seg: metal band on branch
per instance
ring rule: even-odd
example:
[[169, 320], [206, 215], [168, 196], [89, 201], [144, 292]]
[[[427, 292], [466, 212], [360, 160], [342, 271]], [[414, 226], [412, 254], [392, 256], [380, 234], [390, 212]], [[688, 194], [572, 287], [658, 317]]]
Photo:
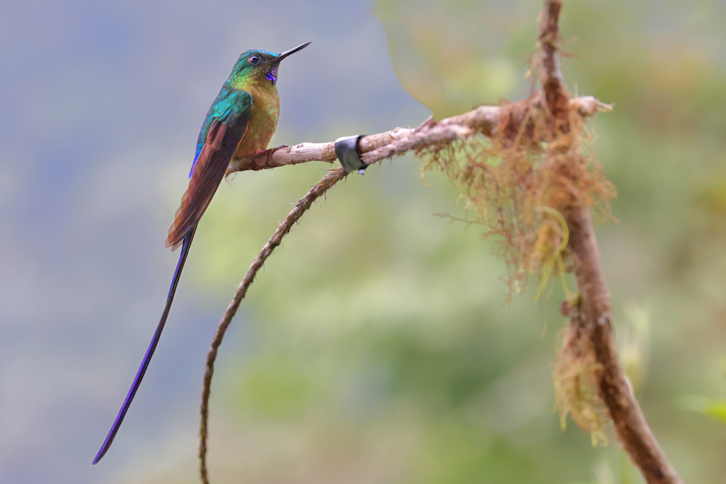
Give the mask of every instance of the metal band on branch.
[[355, 136], [350, 136], [338, 138], [335, 142], [335, 152], [346, 173], [356, 172], [359, 174], [363, 174], [368, 165], [363, 162], [358, 151], [358, 144], [363, 135], [353, 135]]

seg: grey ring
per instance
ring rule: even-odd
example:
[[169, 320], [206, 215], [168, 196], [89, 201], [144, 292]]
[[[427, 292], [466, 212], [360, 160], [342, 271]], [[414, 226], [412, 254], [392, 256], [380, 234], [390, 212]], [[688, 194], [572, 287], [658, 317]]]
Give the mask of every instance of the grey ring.
[[358, 152], [358, 141], [364, 135], [355, 135], [338, 138], [335, 142], [335, 152], [346, 173], [351, 173], [356, 171], [361, 175], [368, 166], [362, 161]]

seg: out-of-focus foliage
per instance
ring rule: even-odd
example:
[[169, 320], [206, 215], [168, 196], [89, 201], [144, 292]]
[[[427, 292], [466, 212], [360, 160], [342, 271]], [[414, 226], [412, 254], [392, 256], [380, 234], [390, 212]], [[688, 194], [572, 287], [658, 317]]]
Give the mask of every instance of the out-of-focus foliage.
[[[700, 413], [721, 422], [726, 423], [726, 399], [718, 399], [710, 398], [700, 395], [683, 395], [678, 398], [678, 403], [682, 409]], [[724, 377], [726, 377], [726, 358], [721, 357], [720, 364]]]
[[721, 422], [726, 423], [726, 400], [718, 400], [695, 395], [693, 396], [684, 396], [679, 399], [679, 402], [684, 409], [700, 413], [710, 417]]
[[389, 50], [398, 79], [408, 92], [431, 111], [435, 120], [469, 110], [482, 103], [494, 104], [526, 85], [522, 73], [527, 61], [526, 52], [532, 49], [536, 31], [522, 19], [535, 17], [537, 5], [520, 2], [480, 2], [472, 0], [437, 1], [421, 2], [410, 0], [375, 1], [374, 11], [386, 30]]
[[[617, 447], [593, 448], [588, 437], [572, 424], [563, 432], [553, 411], [551, 367], [562, 321], [556, 310], [563, 295], [559, 289], [546, 289], [542, 303], [530, 304], [534, 291], [504, 307], [504, 264], [489, 253], [494, 242], [481, 240], [482, 229], [433, 215], [442, 212], [466, 218], [456, 203], [456, 191], [434, 173], [419, 181], [419, 164], [411, 159], [396, 159], [340, 184], [296, 226], [250, 290], [244, 314], [233, 323], [247, 328], [224, 342], [213, 392], [210, 452], [212, 478], [224, 482], [410, 482], [415, 483], [640, 482]], [[571, 88], [617, 106], [594, 121], [594, 151], [620, 195], [611, 204], [616, 219], [598, 228], [605, 271], [611, 288], [618, 332], [631, 321], [633, 330], [624, 351], [642, 406], [657, 437], [686, 482], [720, 482], [725, 471], [722, 446], [724, 428], [675, 404], [681, 393], [716, 394], [724, 388], [716, 363], [726, 344], [726, 261], [723, 189], [726, 184], [726, 91], [724, 9], [715, 3], [671, 4], [616, 2], [565, 2], [562, 28], [571, 57], [562, 61], [565, 78]], [[392, 60], [401, 83], [438, 117], [469, 109], [475, 104], [527, 96], [527, 83], [521, 80], [536, 38], [538, 2], [428, 2], [376, 1], [374, 9], [387, 30]], [[205, 230], [213, 234], [199, 241], [190, 270], [222, 307], [259, 249], [290, 207], [324, 172], [318, 165], [238, 175], [231, 190], [221, 190], [206, 219]], [[335, 131], [336, 113], [330, 113], [331, 139], [346, 133]]]

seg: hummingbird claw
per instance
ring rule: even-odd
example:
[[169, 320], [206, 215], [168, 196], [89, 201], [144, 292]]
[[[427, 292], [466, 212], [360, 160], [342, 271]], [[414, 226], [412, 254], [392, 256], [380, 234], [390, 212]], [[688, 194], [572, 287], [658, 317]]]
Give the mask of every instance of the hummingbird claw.
[[421, 123], [417, 128], [415, 128], [414, 132], [417, 133], [424, 130], [429, 129], [436, 125], [436, 121], [434, 121], [433, 116], [429, 116], [426, 120]]
[[257, 150], [255, 157], [256, 158], [261, 156], [266, 155], [265, 164], [266, 167], [270, 168], [274, 167], [269, 163], [272, 155], [277, 151], [284, 148], [288, 148], [288, 145], [281, 145], [276, 147], [262, 150]]

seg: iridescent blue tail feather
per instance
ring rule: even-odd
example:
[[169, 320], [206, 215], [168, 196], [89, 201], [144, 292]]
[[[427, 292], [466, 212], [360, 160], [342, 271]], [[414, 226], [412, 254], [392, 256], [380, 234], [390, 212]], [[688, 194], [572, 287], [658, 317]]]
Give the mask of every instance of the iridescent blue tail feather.
[[110, 447], [117, 433], [142, 381], [160, 338], [162, 332], [166, 323], [177, 287], [196, 229], [194, 226], [189, 232], [184, 239], [179, 259], [172, 281], [164, 310], [143, 360], [129, 391], [115, 420], [104, 442], [93, 461], [93, 465], [97, 464], [103, 457]]

